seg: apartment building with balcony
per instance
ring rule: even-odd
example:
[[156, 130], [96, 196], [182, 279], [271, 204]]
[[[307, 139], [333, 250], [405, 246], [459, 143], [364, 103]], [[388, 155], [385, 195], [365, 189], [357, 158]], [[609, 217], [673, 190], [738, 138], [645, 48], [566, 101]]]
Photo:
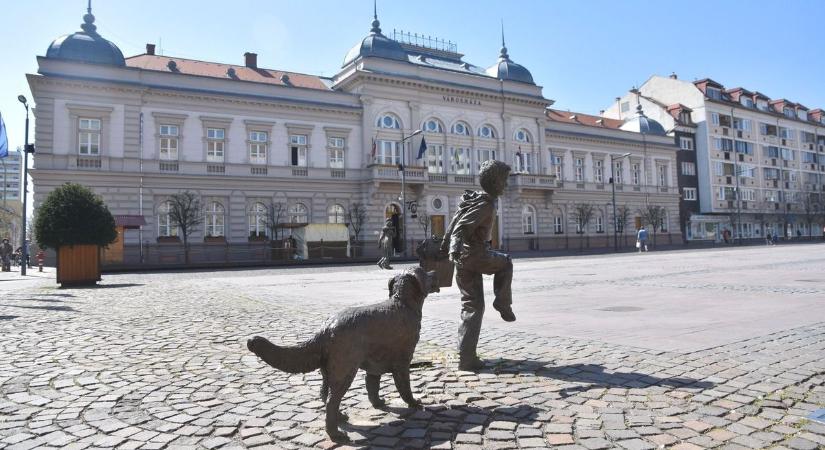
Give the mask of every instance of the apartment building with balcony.
[[[667, 105], [683, 105], [690, 112], [690, 120], [696, 125], [696, 142], [695, 149], [699, 212], [689, 217], [686, 236], [689, 240], [721, 240], [725, 230], [746, 239], [763, 239], [768, 233], [772, 236], [821, 235], [821, 202], [825, 179], [825, 115], [821, 109], [810, 110], [801, 104], [784, 99], [773, 99], [759, 92], [739, 87], [729, 88], [711, 79], [686, 81], [671, 77], [653, 76], [635, 91], [620, 98], [604, 112], [606, 117], [620, 117], [625, 103], [641, 103], [654, 118], [672, 116]], [[694, 197], [690, 186], [680, 185], [683, 200]]]
[[[501, 199], [493, 245], [516, 249], [542, 248], [537, 237], [559, 238], [555, 220], [562, 220], [561, 231], [578, 240], [569, 214], [551, 218], [558, 192], [564, 189], [580, 190], [576, 183], [562, 186], [557, 179], [552, 156], [556, 148], [586, 148], [553, 130], [553, 145], [547, 134], [557, 126], [547, 109], [551, 104], [525, 67], [513, 62], [503, 41], [496, 62], [486, 69], [464, 61], [455, 44], [394, 31], [385, 35], [376, 16], [369, 33], [348, 52], [337, 75], [326, 77], [258, 67], [256, 53], [244, 53], [243, 64], [216, 63], [156, 54], [154, 45], [147, 44], [146, 53], [124, 58], [118, 47], [98, 34], [90, 10], [79, 32], [56, 39], [38, 62], [38, 72], [27, 76], [36, 106], [36, 152], [33, 171], [35, 208], [55, 186], [71, 180], [88, 186], [103, 197], [121, 227], [127, 256], [140, 247], [145, 260], [163, 259], [166, 246], [176, 243], [177, 231], [169, 216], [169, 196], [187, 189], [197, 194], [205, 207], [204, 222], [191, 239], [202, 242], [204, 258], [249, 258], [263, 254], [261, 240], [275, 239], [265, 222], [277, 208], [284, 231], [308, 224], [342, 223], [352, 230], [348, 213], [357, 204], [365, 206], [367, 215], [358, 239], [371, 241], [388, 217], [411, 243], [430, 234], [443, 234], [465, 189], [478, 189], [478, 169], [485, 159], [503, 160], [514, 168], [510, 191]], [[646, 139], [631, 132], [605, 133], [592, 147], [607, 153], [613, 135], [619, 148]], [[594, 185], [583, 189], [601, 197], [600, 206], [608, 202], [609, 192]], [[405, 245], [397, 241], [396, 249], [403, 252]]]

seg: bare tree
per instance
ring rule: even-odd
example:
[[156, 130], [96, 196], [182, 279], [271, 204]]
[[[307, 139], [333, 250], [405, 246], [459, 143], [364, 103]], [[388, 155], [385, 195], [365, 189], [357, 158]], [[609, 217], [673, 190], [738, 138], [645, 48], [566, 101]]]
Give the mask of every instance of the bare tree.
[[819, 222], [818, 217], [821, 206], [821, 201], [818, 193], [807, 190], [801, 193], [802, 197], [801, 202], [803, 220], [807, 225], [808, 229], [809, 239], [812, 235], [812, 225]]
[[195, 193], [187, 190], [170, 196], [170, 202], [169, 217], [171, 221], [180, 231], [183, 241], [185, 258], [185, 262], [189, 264], [189, 247], [188, 238], [195, 228], [203, 222], [204, 218], [202, 203]]
[[273, 241], [278, 239], [278, 230], [280, 229], [280, 225], [284, 222], [283, 220], [286, 216], [286, 207], [283, 203], [270, 201], [267, 210], [265, 221], [265, 225]]
[[355, 241], [360, 241], [360, 233], [367, 218], [367, 211], [365, 205], [360, 202], [356, 202], [351, 205], [347, 215], [348, 221], [354, 233]]
[[657, 205], [647, 204], [638, 210], [638, 213], [643, 223], [651, 226], [653, 233], [653, 239], [652, 241], [654, 248], [656, 244], [656, 237], [657, 229], [662, 226], [666, 217], [666, 210], [664, 207]]
[[616, 212], [616, 216], [614, 219], [616, 223], [616, 228], [614, 231], [624, 236], [624, 245], [627, 245], [627, 241], [626, 239], [627, 235], [625, 231], [630, 219], [631, 211], [629, 207], [625, 205], [617, 206]]
[[[573, 205], [573, 208], [571, 212], [571, 216], [576, 222], [579, 227], [578, 234], [585, 234], [588, 248], [589, 248], [589, 234], [587, 234], [587, 227], [595, 215], [595, 208], [592, 204], [584, 203], [578, 203]], [[581, 247], [581, 240], [580, 242], [580, 249]]]
[[430, 237], [429, 235], [430, 221], [431, 219], [429, 214], [418, 212], [418, 223], [422, 228], [424, 232], [424, 239], [428, 239]]

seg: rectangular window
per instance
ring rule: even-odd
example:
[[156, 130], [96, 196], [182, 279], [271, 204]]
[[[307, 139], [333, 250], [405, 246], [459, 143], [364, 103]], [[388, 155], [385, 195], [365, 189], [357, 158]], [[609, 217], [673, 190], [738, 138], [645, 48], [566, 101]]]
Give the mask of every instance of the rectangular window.
[[598, 214], [595, 219], [595, 224], [596, 232], [599, 233], [603, 233], [604, 231], [604, 220], [600, 213]]
[[717, 113], [713, 112], [712, 114], [711, 112], [711, 120], [713, 125], [718, 126], [720, 125], [720, 115]]
[[721, 100], [722, 99], [722, 95], [721, 90], [717, 89], [718, 88], [707, 87], [706, 90], [706, 94], [709, 98], [717, 100]]
[[765, 201], [770, 202], [777, 202], [779, 197], [778, 195], [778, 191], [772, 190], [765, 190], [764, 193]]
[[597, 183], [603, 183], [604, 179], [603, 168], [603, 164], [604, 164], [603, 160], [594, 160], [594, 181]]
[[667, 186], [667, 166], [663, 165], [657, 165], [657, 178], [659, 186]]
[[753, 144], [749, 142], [741, 141], [734, 141], [736, 152], [744, 154], [753, 155]]
[[455, 174], [464, 175], [471, 175], [470, 158], [470, 149], [464, 148], [454, 148], [450, 148], [451, 172]]
[[780, 126], [779, 133], [781, 138], [785, 139], [794, 140], [795, 138], [795, 130], [789, 128], [781, 127]]
[[754, 103], [752, 99], [748, 97], [742, 96], [740, 100], [740, 103], [746, 107], [750, 108], [754, 108]]
[[515, 171], [523, 173], [532, 173], [533, 167], [533, 157], [532, 153], [524, 152], [519, 150], [515, 155]]
[[400, 143], [396, 141], [389, 141], [379, 140], [377, 143], [377, 154], [378, 164], [389, 165], [396, 165], [400, 164]]
[[760, 134], [770, 136], [777, 136], [778, 134], [777, 126], [775, 125], [768, 124], [764, 123], [760, 123]]
[[562, 156], [558, 155], [552, 155], [551, 157], [553, 170], [557, 180], [563, 180], [563, 160]]
[[816, 153], [805, 152], [801, 152], [800, 157], [801, 155], [801, 162], [806, 163], [817, 163], [817, 157]]
[[307, 166], [307, 135], [290, 135], [290, 162], [291, 166], [303, 167]]
[[623, 179], [623, 162], [621, 161], [616, 161], [614, 162], [613, 173], [614, 183], [618, 184], [622, 184], [623, 182], [622, 177]]
[[82, 155], [100, 155], [101, 126], [101, 121], [98, 119], [84, 118], [80, 118], [78, 124], [79, 128], [78, 133], [78, 152]]
[[562, 234], [563, 232], [563, 226], [562, 217], [560, 216], [554, 216], [553, 221], [554, 219], [554, 233], [557, 234]]
[[249, 155], [250, 163], [255, 164], [265, 164], [267, 160], [267, 151], [268, 133], [261, 131], [250, 131], [248, 136], [249, 140], [248, 147], [249, 145]]
[[755, 191], [752, 189], [742, 189], [741, 192], [741, 200], [746, 201], [755, 201], [755, 196], [756, 198]]
[[733, 140], [725, 138], [714, 138], [715, 149], [720, 151], [724, 151], [728, 152], [733, 150]]
[[735, 200], [735, 192], [733, 187], [720, 186], [717, 191], [717, 200]]
[[343, 169], [344, 165], [345, 139], [338, 137], [330, 137], [328, 140], [328, 160], [330, 168]]
[[207, 161], [212, 162], [224, 162], [225, 129], [219, 128], [207, 128]]
[[734, 117], [733, 122], [733, 128], [744, 131], [750, 132], [752, 128], [752, 124], [751, 120], [747, 119], [743, 119]]
[[741, 164], [740, 164], [738, 168], [738, 172], [741, 177], [750, 178], [756, 177], [755, 176], [756, 171], [755, 167], [747, 165]]
[[690, 162], [682, 162], [681, 165], [681, 169], [682, 175], [695, 176], [696, 174], [696, 168], [694, 163]]
[[781, 148], [780, 151], [781, 158], [784, 160], [791, 161], [795, 160], [795, 151], [787, 148]]
[[159, 130], [159, 158], [163, 160], [178, 160], [179, 135], [179, 127], [176, 125], [160, 125]]
[[697, 189], [695, 188], [690, 188], [687, 187], [683, 188], [683, 200], [690, 201], [696, 201]]
[[635, 163], [631, 164], [631, 169], [632, 183], [635, 185], [640, 185], [641, 181], [641, 175], [640, 164], [638, 163]]
[[496, 154], [496, 150], [490, 149], [477, 149], [477, 172], [480, 171], [481, 164], [485, 161], [492, 160], [497, 160]]
[[765, 156], [771, 158], [779, 158], [780, 154], [779, 148], [774, 146], [770, 146], [764, 147], [763, 145], [763, 149], [765, 153]]
[[434, 174], [444, 174], [444, 150], [442, 145], [432, 144], [428, 145], [427, 152], [427, 160], [428, 172]]
[[575, 181], [580, 182], [584, 181], [584, 158], [574, 158], [575, 174]]
[[779, 169], [773, 168], [763, 168], [763, 174], [765, 179], [768, 180], [778, 180], [780, 177], [780, 173]]
[[685, 150], [693, 150], [693, 142], [691, 138], [687, 137], [680, 137], [680, 149]]
[[725, 174], [725, 169], [724, 171], [725, 164], [722, 162], [715, 161], [717, 162], [714, 162], [714, 174], [717, 176], [724, 176]]

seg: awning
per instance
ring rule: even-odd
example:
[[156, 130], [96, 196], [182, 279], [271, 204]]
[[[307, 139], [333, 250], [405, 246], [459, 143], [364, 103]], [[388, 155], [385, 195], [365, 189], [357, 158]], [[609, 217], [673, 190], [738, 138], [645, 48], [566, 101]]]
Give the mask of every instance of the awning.
[[114, 215], [116, 226], [121, 226], [127, 229], [137, 229], [146, 224], [144, 216], [138, 215]]

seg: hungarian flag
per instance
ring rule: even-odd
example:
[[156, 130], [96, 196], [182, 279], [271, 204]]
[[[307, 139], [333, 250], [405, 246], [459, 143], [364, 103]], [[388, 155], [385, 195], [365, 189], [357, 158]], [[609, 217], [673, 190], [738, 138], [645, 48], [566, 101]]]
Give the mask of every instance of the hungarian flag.
[[419, 149], [417, 158], [415, 159], [422, 159], [427, 149], [427, 145], [424, 137], [422, 137]]
[[4, 158], [8, 156], [8, 142], [6, 128], [3, 120], [0, 114], [0, 158]]
[[373, 164], [374, 163], [376, 162], [376, 151], [377, 153], [376, 141], [374, 137], [372, 140], [371, 156]]

